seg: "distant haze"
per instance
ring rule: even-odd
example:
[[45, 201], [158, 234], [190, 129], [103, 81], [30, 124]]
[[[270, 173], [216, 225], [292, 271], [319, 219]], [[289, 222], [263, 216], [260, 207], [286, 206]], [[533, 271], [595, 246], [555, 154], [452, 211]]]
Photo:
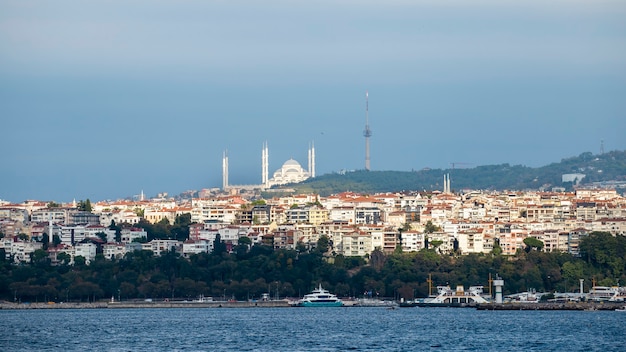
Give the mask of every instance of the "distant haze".
[[451, 167], [451, 162], [478, 165], [509, 163], [537, 167], [588, 151], [599, 153], [603, 139], [605, 150], [626, 150], [626, 3], [622, 1], [402, 1], [197, 1], [77, 1], [3, 0], [0, 9], [0, 199], [18, 202], [28, 199], [67, 201], [74, 199], [115, 199], [145, 192], [147, 196], [221, 186], [221, 153], [228, 148], [231, 184], [257, 183], [261, 182], [261, 145], [268, 141], [271, 173], [292, 156], [306, 168], [308, 143], [315, 142], [317, 174], [365, 168], [365, 93], [368, 89], [372, 170], [403, 170]]

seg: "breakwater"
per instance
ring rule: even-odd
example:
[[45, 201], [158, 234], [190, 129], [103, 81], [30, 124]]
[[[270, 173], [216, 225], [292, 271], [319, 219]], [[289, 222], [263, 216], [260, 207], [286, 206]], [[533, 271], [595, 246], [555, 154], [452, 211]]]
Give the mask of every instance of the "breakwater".
[[614, 310], [622, 307], [626, 304], [623, 302], [563, 302], [548, 302], [542, 303], [504, 303], [500, 304], [492, 303], [481, 304], [475, 307], [479, 310], [576, 310], [581, 311]]

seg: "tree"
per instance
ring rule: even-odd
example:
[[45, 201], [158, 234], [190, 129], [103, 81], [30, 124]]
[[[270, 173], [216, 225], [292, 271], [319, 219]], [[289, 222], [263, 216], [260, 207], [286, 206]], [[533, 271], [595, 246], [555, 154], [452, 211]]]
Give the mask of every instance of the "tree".
[[121, 226], [116, 224], [114, 220], [111, 220], [111, 224], [109, 225], [109, 229], [111, 230], [115, 230], [115, 242], [117, 243], [121, 242], [121, 231], [122, 227]]
[[185, 241], [189, 239], [189, 226], [191, 223], [191, 213], [186, 213], [176, 216], [174, 223], [171, 227], [170, 231], [174, 239], [181, 241]]
[[539, 251], [544, 247], [544, 243], [540, 240], [534, 237], [528, 237], [523, 240], [524, 244], [526, 244], [526, 252], [530, 252], [531, 250], [535, 249]]
[[424, 232], [430, 234], [441, 230], [438, 226], [434, 225], [430, 220], [425, 224], [424, 231]]
[[91, 212], [92, 211], [92, 207], [91, 203], [89, 199], [84, 200], [86, 201], [80, 200], [77, 206], [77, 209], [81, 211]]
[[47, 233], [43, 233], [43, 234], [40, 241], [43, 245], [43, 249], [46, 250], [48, 249], [49, 245], [49, 237]]
[[99, 232], [95, 234], [102, 240], [102, 241], [106, 243], [108, 241], [107, 234], [103, 232]]
[[49, 265], [50, 261], [48, 254], [45, 250], [41, 249], [36, 249], [31, 255], [31, 263], [36, 266], [41, 267], [45, 267]]
[[317, 250], [318, 251], [323, 254], [327, 252], [329, 252], [328, 251], [330, 247], [330, 242], [329, 238], [325, 235], [323, 235], [318, 239], [316, 248]]
[[57, 254], [57, 261], [58, 261], [60, 265], [68, 265], [71, 261], [71, 256], [68, 254], [64, 252], [62, 252]]
[[219, 256], [220, 255], [223, 253], [226, 253], [227, 249], [225, 243], [223, 243], [221, 239], [221, 235], [218, 233], [215, 238], [214, 242], [213, 251], [214, 254]]
[[87, 265], [86, 264], [86, 258], [82, 256], [75, 256], [74, 259], [74, 265], [79, 267]]

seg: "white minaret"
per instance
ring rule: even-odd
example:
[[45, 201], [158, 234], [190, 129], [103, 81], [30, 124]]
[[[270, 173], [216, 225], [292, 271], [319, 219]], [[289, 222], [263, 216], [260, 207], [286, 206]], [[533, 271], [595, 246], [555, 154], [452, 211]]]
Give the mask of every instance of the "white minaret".
[[446, 193], [450, 193], [451, 191], [450, 177], [449, 174], [444, 174], [443, 177], [443, 192]]
[[49, 220], [48, 239], [48, 244], [53, 243], [53, 226], [52, 211], [50, 211], [49, 214]]
[[311, 153], [311, 170], [310, 168], [311, 177], [314, 178], [316, 177], [316, 166], [315, 162], [316, 160], [315, 151], [314, 142], [312, 142]]
[[313, 142], [309, 145], [308, 156], [308, 168], [309, 176], [312, 178], [316, 177], [315, 176], [315, 151], [314, 142]]
[[222, 164], [223, 168], [223, 176], [222, 174], [223, 182], [223, 190], [226, 190], [228, 187], [228, 156], [227, 151], [224, 151], [223, 154], [223, 160]]
[[264, 141], [262, 148], [262, 177], [261, 184], [264, 185], [266, 184], [266, 177], [267, 177], [265, 169], [266, 158], [266, 154], [265, 143]]
[[264, 142], [262, 152], [262, 184], [266, 187], [268, 187], [269, 181], [269, 151], [267, 142]]

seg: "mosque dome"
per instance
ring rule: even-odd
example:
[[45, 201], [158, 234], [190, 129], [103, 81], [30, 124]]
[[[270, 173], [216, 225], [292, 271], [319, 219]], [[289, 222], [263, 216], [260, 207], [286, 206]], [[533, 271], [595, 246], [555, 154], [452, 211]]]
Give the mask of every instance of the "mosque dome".
[[293, 159], [288, 159], [282, 166], [282, 167], [274, 172], [273, 177], [270, 181], [271, 184], [276, 185], [284, 184], [301, 182], [309, 178], [309, 173], [305, 170], [302, 167], [297, 161]]

